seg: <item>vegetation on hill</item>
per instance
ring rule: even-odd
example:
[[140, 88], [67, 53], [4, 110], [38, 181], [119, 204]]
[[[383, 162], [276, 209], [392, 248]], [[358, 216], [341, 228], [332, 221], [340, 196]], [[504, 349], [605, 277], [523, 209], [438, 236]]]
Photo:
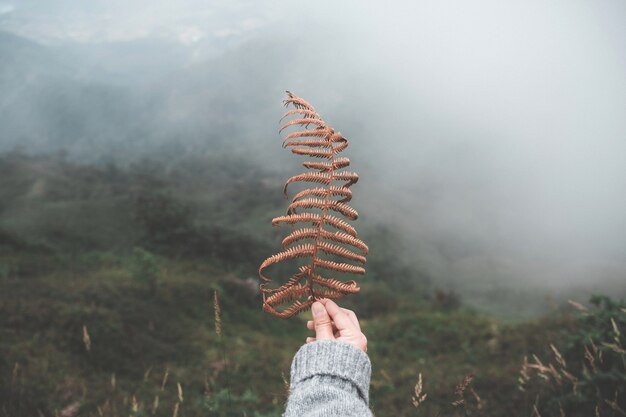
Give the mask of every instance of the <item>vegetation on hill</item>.
[[[281, 233], [268, 233], [269, 220], [285, 206], [276, 192], [281, 181], [259, 170], [215, 156], [190, 158], [166, 166], [146, 161], [126, 166], [82, 166], [57, 158], [28, 156], [16, 153], [0, 156], [0, 416], [279, 416], [284, 409], [291, 358], [307, 336], [305, 316], [283, 322], [261, 312], [256, 267], [276, 245]], [[546, 316], [522, 322], [505, 321], [468, 309], [455, 293], [436, 290], [422, 271], [402, 256], [402, 241], [385, 225], [372, 225], [362, 233], [375, 235], [361, 294], [344, 302], [359, 313], [373, 364], [371, 406], [377, 415], [417, 416], [421, 415], [530, 416], [590, 416], [620, 416], [626, 408], [626, 365], [625, 361], [626, 305], [606, 297], [595, 297], [589, 307], [563, 305]], [[219, 296], [221, 333], [216, 332], [214, 294]], [[419, 395], [413, 390], [421, 374], [422, 384]]]

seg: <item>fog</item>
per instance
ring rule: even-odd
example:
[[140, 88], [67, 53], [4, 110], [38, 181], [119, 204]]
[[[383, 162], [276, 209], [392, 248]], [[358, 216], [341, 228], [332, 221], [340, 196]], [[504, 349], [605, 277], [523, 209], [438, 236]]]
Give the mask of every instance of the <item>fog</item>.
[[142, 156], [171, 149], [210, 152], [218, 144], [279, 172], [292, 172], [297, 161], [281, 149], [276, 126], [286, 88], [311, 101], [328, 121], [352, 140], [347, 152], [362, 180], [354, 187], [362, 222], [373, 220], [396, 225], [407, 239], [407, 255], [441, 285], [483, 288], [500, 285], [540, 285], [553, 288], [586, 287], [594, 290], [626, 288], [626, 5], [623, 1], [533, 1], [343, 2], [214, 1], [42, 1], [0, 1], [0, 71], [0, 151], [20, 146], [30, 152], [51, 152], [64, 148], [73, 158], [95, 161]]

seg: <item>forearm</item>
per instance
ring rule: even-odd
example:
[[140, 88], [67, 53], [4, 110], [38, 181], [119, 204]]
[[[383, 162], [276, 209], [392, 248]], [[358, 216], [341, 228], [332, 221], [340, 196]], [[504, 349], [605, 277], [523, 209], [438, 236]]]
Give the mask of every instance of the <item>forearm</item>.
[[368, 356], [361, 350], [349, 344], [335, 341], [319, 341], [305, 344], [298, 352], [294, 358], [291, 371], [291, 391], [284, 417], [311, 417], [354, 416], [365, 417], [373, 415], [368, 407], [371, 366]]

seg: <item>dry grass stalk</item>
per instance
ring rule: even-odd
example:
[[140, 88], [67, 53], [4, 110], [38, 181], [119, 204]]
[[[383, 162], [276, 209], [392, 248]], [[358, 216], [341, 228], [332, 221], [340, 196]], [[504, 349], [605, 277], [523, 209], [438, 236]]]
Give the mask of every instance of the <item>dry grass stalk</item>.
[[574, 394], [578, 394], [578, 389], [579, 379], [575, 376], [564, 369], [561, 370], [563, 376], [568, 380], [569, 380], [572, 385], [572, 389]]
[[576, 309], [581, 312], [588, 312], [588, 308], [581, 304], [572, 300], [568, 300], [568, 303], [574, 307]]
[[159, 406], [159, 395], [156, 395], [153, 401], [152, 408], [152, 415], [156, 414], [156, 412]]
[[603, 363], [602, 352], [597, 346], [594, 342], [593, 339], [589, 338], [590, 343], [592, 348], [593, 353], [600, 363]]
[[597, 369], [595, 364], [595, 360], [594, 356], [587, 346], [585, 344], [584, 348], [585, 352], [585, 358], [591, 367], [593, 373], [597, 373]]
[[73, 417], [77, 416], [80, 410], [80, 403], [78, 402], [73, 402], [64, 407], [60, 412], [57, 409], [56, 414], [60, 417]]
[[180, 407], [180, 403], [177, 402], [174, 407], [172, 417], [178, 417], [179, 407]]
[[412, 398], [412, 403], [415, 408], [417, 408], [426, 400], [427, 396], [427, 394], [423, 392], [423, 380], [422, 375], [423, 374], [419, 373], [417, 382], [414, 388], [414, 395]]
[[550, 347], [554, 354], [556, 358], [558, 364], [564, 369], [567, 367], [566, 364], [566, 362], [559, 350], [553, 345], [555, 344], [550, 344]]
[[566, 415], [560, 403], [559, 404], [559, 409], [560, 417], [566, 417]]
[[209, 397], [211, 391], [210, 386], [211, 388], [211, 384], [209, 380], [208, 374], [205, 373], [203, 392], [203, 394], [205, 397]]
[[[558, 385], [562, 385], [563, 376], [572, 381], [577, 381], [577, 379], [570, 374], [564, 369], [561, 369], [561, 372], [558, 371], [553, 364], [545, 365], [543, 363], [536, 355], [533, 355], [533, 359], [536, 363], [531, 363], [525, 364], [525, 370], [530, 369], [535, 369], [538, 376], [548, 382], [550, 381], [551, 377]], [[561, 355], [559, 351], [554, 348], [553, 350], [557, 358], [557, 362], [562, 366], [564, 366], [565, 362]], [[559, 357], [561, 358], [559, 361]]]
[[91, 346], [91, 339], [86, 325], [83, 325], [82, 330], [82, 338], [85, 348], [87, 352], [90, 352]]
[[621, 415], [626, 416], [626, 411], [623, 410], [618, 404], [618, 394], [617, 389], [615, 392], [613, 401], [606, 399], [603, 401], [610, 406], [613, 411], [617, 412]]
[[17, 362], [15, 362], [12, 373], [12, 378], [11, 383], [13, 386], [16, 382], [20, 372], [21, 368], [20, 364]]
[[221, 310], [221, 308], [219, 302], [217, 290], [215, 290], [214, 293], [214, 312], [215, 332], [219, 338], [222, 334]]
[[524, 361], [520, 370], [520, 375], [518, 379], [518, 389], [521, 391], [525, 391], [525, 387], [526, 385], [530, 380], [529, 368], [528, 357], [524, 355]]
[[562, 377], [553, 364], [550, 364], [549, 367], [551, 373], [558, 385], [561, 385], [562, 381]]
[[390, 384], [393, 385], [393, 381], [390, 374], [384, 369], [381, 369], [380, 374], [381, 372], [381, 376]]
[[281, 372], [281, 375], [285, 391], [286, 392], [286, 396], [290, 396], [289, 395], [291, 391], [290, 387], [290, 383], [284, 372]]
[[452, 405], [456, 407], [463, 406], [465, 405], [465, 400], [464, 395], [465, 391], [474, 378], [474, 374], [470, 374], [465, 376], [461, 383], [456, 387], [454, 393], [458, 398], [456, 401], [452, 402]]
[[611, 322], [617, 343], [619, 343], [619, 338], [621, 335], [620, 331], [617, 324], [614, 319], [615, 318], [611, 318]]
[[626, 350], [625, 350], [618, 345], [614, 343], [609, 343], [603, 342], [602, 345], [615, 352], [621, 355], [626, 354]]
[[611, 324], [613, 327], [613, 331], [615, 334], [615, 336], [620, 337], [621, 335], [620, 330], [619, 332], [619, 327], [617, 327], [617, 323], [616, 323], [614, 318], [612, 316], [611, 318]]
[[599, 407], [600, 406], [596, 405], [595, 410], [595, 417], [600, 417]]
[[178, 401], [181, 403], [183, 403], [183, 390], [181, 385], [179, 381], [177, 384], [178, 397]]
[[541, 415], [538, 409], [539, 400], [539, 396], [537, 396], [535, 401], [533, 405], [533, 408], [532, 417], [541, 417]]
[[170, 369], [166, 368], [162, 381], [161, 386], [161, 391], [164, 391], [165, 386], [167, 382], [169, 374], [169, 370]]
[[146, 382], [147, 382], [153, 368], [151, 365], [146, 371], [144, 374], [143, 381]]
[[480, 410], [482, 410], [484, 406], [484, 403], [482, 399], [472, 387], [470, 387], [469, 390], [470, 394], [471, 393], [475, 400], [477, 405], [477, 409]]
[[116, 388], [116, 377], [115, 373], [112, 373], [110, 382], [112, 390], [115, 390]]
[[551, 372], [550, 368], [546, 367], [541, 364], [529, 364], [528, 367], [530, 369], [534, 369], [538, 371], [537, 374], [541, 379], [543, 379], [548, 382], [550, 381], [550, 376]]
[[134, 414], [137, 414], [139, 407], [139, 405], [135, 396], [133, 394], [131, 402], [131, 409]]

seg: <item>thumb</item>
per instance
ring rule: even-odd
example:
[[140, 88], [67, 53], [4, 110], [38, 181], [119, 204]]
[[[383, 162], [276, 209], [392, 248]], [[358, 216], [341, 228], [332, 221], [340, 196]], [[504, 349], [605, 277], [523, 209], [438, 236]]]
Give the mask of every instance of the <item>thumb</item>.
[[332, 327], [332, 323], [324, 305], [317, 301], [313, 303], [312, 308], [313, 318], [316, 335], [316, 340], [334, 340], [334, 336]]

